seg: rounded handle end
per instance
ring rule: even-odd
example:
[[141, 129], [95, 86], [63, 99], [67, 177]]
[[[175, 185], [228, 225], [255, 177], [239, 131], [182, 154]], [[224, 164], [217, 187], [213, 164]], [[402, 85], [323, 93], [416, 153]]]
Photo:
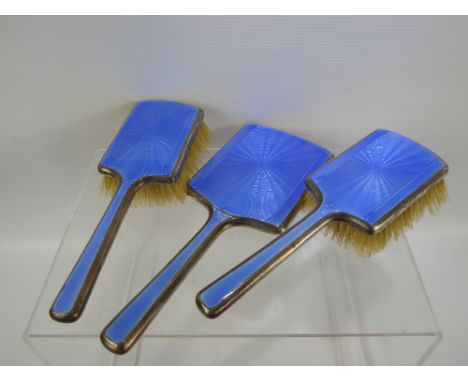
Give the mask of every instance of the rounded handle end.
[[131, 348], [131, 347], [127, 342], [123, 341], [121, 341], [117, 342], [111, 339], [106, 333], [106, 331], [103, 331], [100, 336], [100, 339], [103, 345], [109, 350], [114, 353], [118, 355], [122, 355], [128, 352]]
[[206, 301], [204, 297], [204, 291], [202, 291], [197, 294], [196, 299], [196, 304], [202, 314], [208, 318], [213, 319], [219, 317], [223, 311], [222, 307], [219, 305], [214, 306], [210, 306]]
[[50, 308], [49, 313], [50, 317], [54, 320], [58, 322], [65, 323], [71, 323], [76, 321], [81, 317], [82, 309], [79, 309], [76, 305], [72, 307], [73, 308], [67, 311], [60, 310], [56, 308], [55, 304]]

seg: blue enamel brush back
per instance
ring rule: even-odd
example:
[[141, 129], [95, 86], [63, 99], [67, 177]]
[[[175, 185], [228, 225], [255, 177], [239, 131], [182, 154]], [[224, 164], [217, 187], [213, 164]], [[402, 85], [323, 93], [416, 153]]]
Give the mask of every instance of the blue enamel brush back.
[[251, 219], [277, 227], [281, 227], [306, 190], [305, 180], [308, 175], [312, 173], [328, 161], [332, 155], [321, 147], [292, 135], [259, 125], [246, 125], [195, 175], [189, 183], [190, 187], [217, 208], [231, 215]]
[[202, 111], [195, 107], [171, 101], [146, 101], [136, 104], [130, 114], [101, 161], [99, 166], [119, 172], [122, 177], [135, 180], [147, 177], [176, 177], [177, 165], [180, 155], [184, 160], [189, 150], [182, 152], [189, 138], [193, 137], [192, 130]]
[[446, 169], [446, 164], [436, 155], [424, 147], [409, 139], [391, 131], [377, 130], [369, 136], [338, 157], [328, 165], [311, 176], [311, 180], [321, 190], [323, 197], [323, 203], [335, 211], [345, 213], [360, 219], [373, 226], [390, 213], [406, 199], [423, 186], [434, 177]]

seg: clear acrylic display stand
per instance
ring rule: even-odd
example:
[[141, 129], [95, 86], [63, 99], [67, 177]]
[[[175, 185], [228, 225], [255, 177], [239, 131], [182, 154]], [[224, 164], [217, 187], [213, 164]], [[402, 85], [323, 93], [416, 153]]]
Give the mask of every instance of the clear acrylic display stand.
[[206, 208], [190, 197], [185, 204], [174, 207], [130, 208], [107, 258], [83, 316], [76, 323], [64, 324], [53, 321], [48, 314], [49, 308], [107, 206], [108, 200], [99, 193], [101, 176], [95, 169], [104, 151], [100, 150], [96, 155], [48, 276], [25, 333], [24, 340], [45, 364], [62, 365], [195, 365], [229, 364], [256, 365], [344, 365], [422, 364], [439, 342], [441, 335], [406, 238], [392, 244], [383, 252], [369, 259], [358, 257], [352, 252], [341, 249], [331, 240], [320, 234], [309, 241], [219, 318], [209, 320], [199, 312], [194, 301], [196, 293], [210, 282], [270, 241], [275, 235], [247, 227], [233, 227], [223, 232], [202, 257], [159, 314], [136, 346], [124, 356], [116, 356], [100, 345], [99, 334], [105, 325], [178, 251], [201, 227], [208, 215]]

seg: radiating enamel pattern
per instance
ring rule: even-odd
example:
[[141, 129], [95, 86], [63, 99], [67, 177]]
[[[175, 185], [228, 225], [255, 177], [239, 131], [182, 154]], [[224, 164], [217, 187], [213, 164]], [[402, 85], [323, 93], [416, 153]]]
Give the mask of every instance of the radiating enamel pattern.
[[119, 354], [127, 352], [135, 343], [178, 285], [221, 230], [229, 224], [256, 222], [255, 227], [266, 229], [283, 226], [306, 189], [305, 180], [308, 175], [326, 163], [332, 155], [321, 147], [291, 135], [258, 125], [249, 125], [241, 129], [195, 176], [190, 183], [191, 188], [203, 197], [212, 207], [209, 219], [205, 225], [187, 244], [104, 329], [101, 335], [102, 342], [110, 350]]
[[324, 202], [330, 205], [334, 210], [348, 214], [360, 219], [371, 225], [375, 224], [445, 167], [445, 163], [428, 149], [409, 139], [390, 131], [378, 130], [325, 167], [312, 175], [311, 179], [323, 194]]
[[107, 151], [100, 164], [101, 169], [109, 169], [121, 175], [121, 183], [119, 188], [80, 257], [57, 296], [50, 310], [51, 317], [58, 321], [68, 322], [77, 320], [83, 311], [107, 254], [133, 196], [133, 190], [137, 181], [149, 177], [169, 177], [176, 176], [175, 170], [188, 153], [183, 147], [188, 147], [202, 112], [195, 107], [168, 101], [146, 101], [137, 104]]
[[253, 255], [202, 290], [197, 296], [197, 303], [202, 312], [210, 317], [217, 317], [243, 295], [268, 273], [282, 262], [331, 220], [350, 220], [362, 222], [375, 229], [376, 225], [395, 213], [409, 200], [422, 192], [446, 171], [446, 164], [429, 150], [405, 137], [389, 131], [377, 130], [334, 160], [314, 173], [310, 178], [313, 182], [311, 186], [313, 193], [321, 192], [322, 203], [317, 210], [283, 233]]
[[322, 148], [304, 140], [276, 130], [257, 125], [246, 125], [190, 182], [190, 187], [200, 194], [217, 208], [229, 214], [259, 221], [277, 226], [282, 224], [301, 197], [306, 189], [304, 181], [307, 175], [311, 173], [324, 164], [330, 157], [330, 153]]
[[198, 108], [180, 103], [168, 101], [144, 101], [136, 105], [101, 161], [100, 166], [114, 170], [125, 178], [140, 179], [147, 177], [166, 177], [173, 176], [180, 156], [189, 153], [182, 151], [193, 130], [194, 125], [201, 112]]

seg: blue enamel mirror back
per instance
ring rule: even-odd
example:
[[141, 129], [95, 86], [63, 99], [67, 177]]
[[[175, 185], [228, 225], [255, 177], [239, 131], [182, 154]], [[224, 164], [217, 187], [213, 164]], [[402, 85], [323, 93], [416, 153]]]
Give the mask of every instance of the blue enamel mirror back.
[[324, 164], [331, 158], [331, 153], [319, 146], [289, 134], [258, 125], [246, 125], [222, 148], [222, 150], [201, 169], [190, 182], [190, 187], [216, 208], [231, 215], [254, 220], [278, 227], [283, 224], [306, 190], [305, 179], [308, 175]]

